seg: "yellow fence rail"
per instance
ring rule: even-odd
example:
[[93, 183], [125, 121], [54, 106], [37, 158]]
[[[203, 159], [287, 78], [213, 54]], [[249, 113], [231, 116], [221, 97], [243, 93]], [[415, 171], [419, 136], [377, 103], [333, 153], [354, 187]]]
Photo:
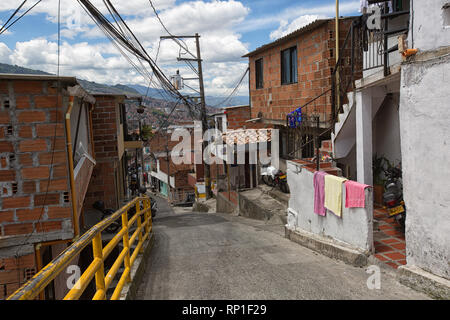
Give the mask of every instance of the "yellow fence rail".
[[[107, 218], [95, 225], [26, 283], [9, 297], [8, 300], [33, 300], [60, 274], [66, 269], [74, 258], [87, 246], [92, 243], [93, 255], [93, 260], [64, 298], [64, 300], [78, 300], [94, 277], [95, 277], [96, 290], [93, 300], [103, 300], [107, 298], [106, 293], [123, 263], [124, 270], [111, 296], [111, 300], [118, 300], [125, 284], [131, 281], [130, 277], [131, 269], [139, 253], [143, 252], [143, 244], [149, 237], [152, 230], [152, 219], [150, 198], [146, 197], [137, 197]], [[122, 226], [111, 240], [103, 248], [102, 233], [105, 229], [121, 217]], [[123, 248], [105, 276], [104, 261], [121, 241], [123, 242]], [[128, 212], [134, 205], [137, 213], [128, 221]], [[136, 224], [137, 228], [130, 237], [130, 229]], [[137, 244], [134, 250], [130, 249], [137, 240]]]

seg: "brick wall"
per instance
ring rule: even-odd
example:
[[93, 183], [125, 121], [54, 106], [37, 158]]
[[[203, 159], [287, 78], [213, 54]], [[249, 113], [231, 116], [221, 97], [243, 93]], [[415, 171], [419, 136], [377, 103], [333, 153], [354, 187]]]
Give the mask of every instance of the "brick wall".
[[227, 130], [248, 129], [257, 129], [270, 127], [268, 125], [260, 122], [245, 122], [252, 118], [250, 110], [250, 106], [240, 106], [238, 107], [226, 108], [225, 111], [227, 122]]
[[10, 295], [16, 291], [20, 286], [30, 279], [36, 272], [35, 257], [34, 253], [30, 254], [24, 255], [18, 258], [12, 257], [4, 258], [0, 258], [0, 300], [6, 299]]
[[[70, 229], [72, 214], [69, 191], [68, 166], [65, 137], [63, 109], [67, 108], [67, 97], [61, 98], [57, 104], [56, 90], [51, 86], [55, 83], [43, 81], [11, 81], [1, 80], [0, 85], [0, 187], [0, 222], [1, 236], [23, 235], [31, 233], [34, 229], [39, 233], [57, 231], [73, 232]], [[53, 239], [62, 239], [57, 234]]]
[[96, 104], [92, 114], [94, 146], [94, 151], [97, 163], [93, 171], [87, 193], [85, 199], [84, 207], [89, 210], [95, 201], [100, 200], [104, 201], [106, 208], [118, 209], [119, 205], [117, 200], [118, 194], [115, 178], [115, 171], [119, 170], [118, 145], [118, 126], [119, 120], [117, 96], [105, 96], [95, 95]]
[[[32, 232], [45, 234], [45, 240], [69, 239], [73, 237], [72, 222], [72, 212], [69, 189], [69, 176], [65, 134], [64, 113], [67, 109], [68, 97], [62, 95], [57, 102], [56, 83], [51, 81], [0, 80], [0, 238], [10, 236], [20, 236], [15, 239], [10, 239], [11, 246], [0, 248], [0, 299], [5, 299], [36, 273], [34, 253], [30, 253], [31, 246], [22, 247], [25, 236], [29, 242], [38, 242], [35, 237], [27, 237]], [[19, 257], [12, 256], [16, 251]]]
[[[260, 111], [265, 119], [285, 120], [288, 113], [305, 104], [312, 99], [331, 88], [331, 76], [335, 62], [335, 24], [333, 20], [328, 22], [302, 34], [296, 38], [284, 42], [277, 46], [256, 54], [249, 58], [250, 74], [251, 118], [257, 118]], [[293, 84], [281, 85], [281, 51], [297, 45], [297, 58], [298, 82]], [[331, 113], [331, 94], [327, 94], [316, 101], [316, 112]], [[256, 89], [255, 78], [255, 61], [263, 57], [263, 89]], [[342, 46], [350, 25], [351, 19], [340, 20], [340, 42]], [[342, 55], [350, 58], [350, 50], [346, 50]], [[272, 95], [272, 101], [268, 98]]]

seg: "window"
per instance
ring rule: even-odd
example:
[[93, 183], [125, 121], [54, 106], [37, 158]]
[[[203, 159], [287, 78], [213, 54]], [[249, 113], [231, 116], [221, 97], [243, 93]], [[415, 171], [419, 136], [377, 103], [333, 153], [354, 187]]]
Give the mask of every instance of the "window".
[[281, 84], [288, 84], [297, 83], [297, 47], [292, 47], [281, 52]]
[[261, 58], [255, 61], [255, 71], [256, 85], [256, 89], [264, 88], [263, 87], [263, 59]]

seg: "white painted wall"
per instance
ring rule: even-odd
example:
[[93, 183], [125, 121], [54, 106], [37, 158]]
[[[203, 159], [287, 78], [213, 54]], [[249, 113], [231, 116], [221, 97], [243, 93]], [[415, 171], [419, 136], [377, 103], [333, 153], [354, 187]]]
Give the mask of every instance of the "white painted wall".
[[450, 45], [450, 26], [448, 25], [449, 21], [446, 17], [450, 16], [450, 8], [445, 10], [443, 8], [444, 4], [448, 3], [448, 0], [411, 0], [413, 7], [413, 14], [411, 15], [410, 28], [412, 23], [412, 35], [410, 31], [408, 40], [409, 46], [416, 48], [420, 51], [432, 50], [441, 47]]
[[[403, 178], [404, 198], [407, 210], [406, 227], [406, 240], [407, 264], [416, 266], [440, 276], [450, 279], [450, 171], [449, 165], [450, 153], [450, 115], [449, 111], [450, 101], [449, 87], [450, 79], [450, 59], [448, 55], [425, 62], [405, 64], [402, 69], [400, 108], [399, 112], [401, 128], [401, 146], [403, 166]], [[424, 4], [422, 9], [428, 12], [432, 10]], [[418, 15], [419, 6], [414, 8]], [[435, 22], [428, 19], [431, 25]], [[431, 1], [435, 3], [443, 1]]]
[[324, 237], [328, 237], [356, 248], [364, 250], [372, 251], [373, 245], [373, 195], [371, 188], [366, 189], [366, 208], [345, 208], [345, 186], [343, 185], [342, 219], [329, 212], [324, 218], [314, 213], [314, 194], [313, 179], [314, 173], [304, 169], [299, 172], [302, 165], [291, 161], [287, 161], [287, 178], [291, 194], [289, 202], [289, 211], [293, 211], [297, 213], [296, 219], [292, 214], [288, 214], [288, 226], [292, 229], [298, 228]]
[[400, 130], [399, 115], [398, 111], [399, 105], [399, 94], [393, 94], [392, 98], [386, 100], [377, 113], [373, 121], [373, 154], [383, 155], [394, 165], [398, 164], [401, 160], [401, 151]]

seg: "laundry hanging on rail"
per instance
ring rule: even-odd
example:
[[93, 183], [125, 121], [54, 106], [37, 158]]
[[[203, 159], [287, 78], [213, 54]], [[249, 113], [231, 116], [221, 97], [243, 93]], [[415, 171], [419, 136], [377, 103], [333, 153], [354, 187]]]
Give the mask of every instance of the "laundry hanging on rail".
[[324, 177], [328, 174], [322, 171], [316, 171], [314, 174], [313, 183], [314, 181], [314, 212], [319, 215], [324, 216], [326, 215], [326, 210], [324, 205], [325, 195], [325, 184]]
[[346, 198], [345, 207], [348, 208], [356, 207], [363, 208], [365, 207], [365, 189], [370, 186], [368, 185], [349, 180], [345, 181], [346, 194]]
[[348, 179], [342, 177], [338, 177], [334, 175], [329, 174], [324, 177], [325, 183], [325, 199], [324, 204], [325, 208], [333, 212], [337, 216], [341, 217], [342, 213], [342, 183]]

